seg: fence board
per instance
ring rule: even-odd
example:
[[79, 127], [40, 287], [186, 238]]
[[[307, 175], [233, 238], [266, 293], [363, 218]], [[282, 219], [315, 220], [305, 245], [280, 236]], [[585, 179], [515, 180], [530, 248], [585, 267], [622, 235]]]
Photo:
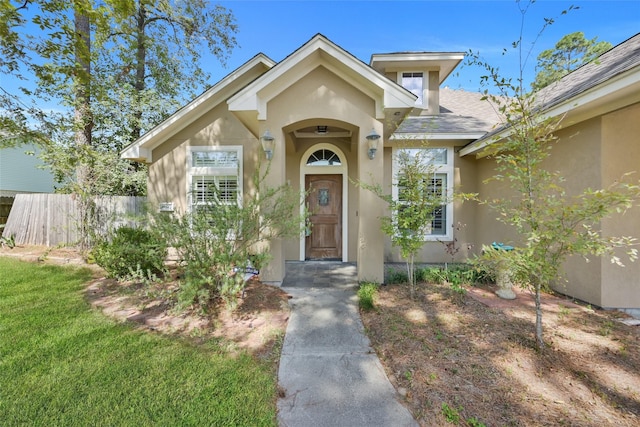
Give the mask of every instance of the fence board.
[[[73, 245], [77, 243], [80, 237], [78, 229], [80, 212], [78, 200], [75, 195], [48, 194], [17, 194], [3, 232], [5, 236], [13, 235], [17, 244], [52, 246], [67, 245]], [[135, 225], [135, 217], [143, 213], [146, 201], [146, 197], [105, 196], [101, 196], [94, 199], [98, 221], [95, 231], [98, 235], [103, 235], [111, 228], [126, 225]]]

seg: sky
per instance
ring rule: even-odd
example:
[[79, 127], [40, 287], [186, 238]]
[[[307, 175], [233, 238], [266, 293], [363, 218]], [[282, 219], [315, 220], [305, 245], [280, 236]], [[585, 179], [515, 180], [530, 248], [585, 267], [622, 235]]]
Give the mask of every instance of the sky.
[[[523, 77], [527, 84], [534, 80], [536, 57], [541, 51], [553, 47], [562, 36], [577, 31], [583, 31], [588, 39], [597, 37], [599, 41], [610, 41], [614, 46], [640, 32], [640, 0], [610, 1], [571, 1], [539, 0], [531, 6], [523, 17], [515, 0], [435, 1], [370, 1], [249, 1], [238, 0], [218, 2], [233, 11], [239, 31], [236, 37], [238, 44], [229, 59], [225, 70], [215, 58], [208, 58], [204, 68], [211, 73], [213, 84], [260, 52], [279, 62], [319, 32], [367, 64], [374, 53], [417, 51], [452, 52], [479, 52], [486, 61], [499, 68], [504, 77], [518, 77], [519, 59], [510, 45], [518, 39], [522, 25], [525, 51], [531, 51]], [[475, 91], [479, 90], [480, 69], [460, 66], [443, 84], [449, 87]], [[544, 24], [544, 18], [552, 18], [555, 22], [538, 35]], [[562, 15], [572, 5], [579, 7]], [[505, 47], [509, 53], [503, 55]]]

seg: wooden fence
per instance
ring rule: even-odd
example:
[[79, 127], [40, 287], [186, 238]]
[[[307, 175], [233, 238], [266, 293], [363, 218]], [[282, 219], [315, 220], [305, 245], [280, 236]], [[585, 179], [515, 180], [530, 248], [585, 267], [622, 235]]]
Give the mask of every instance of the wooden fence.
[[[51, 194], [17, 194], [3, 232], [4, 236], [14, 236], [16, 244], [53, 246], [64, 245], [76, 245], [80, 239], [78, 221], [80, 212], [77, 198], [73, 195]], [[95, 199], [96, 226], [94, 230], [98, 235], [104, 235], [108, 229], [126, 224], [135, 225], [135, 216], [142, 214], [146, 201], [146, 197], [102, 196]]]

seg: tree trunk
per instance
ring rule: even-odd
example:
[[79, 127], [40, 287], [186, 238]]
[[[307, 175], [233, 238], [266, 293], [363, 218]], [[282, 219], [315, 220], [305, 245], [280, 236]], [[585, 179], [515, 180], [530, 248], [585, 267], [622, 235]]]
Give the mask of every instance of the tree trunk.
[[541, 286], [538, 282], [535, 285], [535, 297], [536, 319], [536, 339], [538, 350], [542, 351], [545, 349], [545, 345], [543, 337], [542, 317], [541, 302]]
[[90, 172], [88, 166], [84, 160], [84, 152], [92, 143], [92, 132], [93, 122], [90, 104], [90, 77], [91, 73], [90, 58], [91, 43], [90, 40], [90, 25], [89, 18], [83, 11], [76, 7], [74, 14], [75, 31], [77, 38], [75, 41], [75, 61], [77, 65], [75, 76], [75, 104], [74, 108], [75, 130], [75, 135], [74, 140], [79, 157], [77, 172], [77, 181], [78, 187], [82, 190], [88, 190], [88, 184]]
[[145, 31], [147, 16], [145, 6], [140, 3], [136, 19], [136, 61], [135, 66], [136, 72], [134, 84], [134, 96], [135, 102], [133, 114], [133, 127], [131, 135], [131, 142], [137, 140], [141, 135], [141, 124], [142, 116], [141, 95], [145, 88], [146, 58], [146, 40]]
[[410, 289], [410, 297], [413, 301], [414, 298], [415, 292], [415, 286], [414, 263], [414, 255], [412, 254], [407, 257], [407, 268], [408, 278]]
[[88, 14], [76, 2], [74, 12], [75, 38], [75, 54], [76, 72], [74, 76], [75, 90], [75, 103], [74, 108], [75, 132], [74, 141], [77, 154], [76, 179], [76, 191], [78, 195], [79, 211], [79, 229], [81, 249], [85, 250], [90, 247], [91, 218], [92, 214], [91, 203], [91, 169], [88, 156], [88, 152], [91, 147], [93, 122], [90, 103], [90, 77], [91, 73], [90, 58], [91, 45], [90, 36], [90, 23]]

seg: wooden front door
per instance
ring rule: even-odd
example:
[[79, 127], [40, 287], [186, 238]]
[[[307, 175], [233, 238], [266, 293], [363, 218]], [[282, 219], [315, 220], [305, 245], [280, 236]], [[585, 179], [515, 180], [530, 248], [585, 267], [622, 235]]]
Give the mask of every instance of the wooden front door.
[[310, 260], [327, 260], [332, 259], [342, 260], [342, 175], [306, 175], [305, 182], [305, 187], [308, 193], [306, 201], [310, 214], [305, 245], [305, 259]]

